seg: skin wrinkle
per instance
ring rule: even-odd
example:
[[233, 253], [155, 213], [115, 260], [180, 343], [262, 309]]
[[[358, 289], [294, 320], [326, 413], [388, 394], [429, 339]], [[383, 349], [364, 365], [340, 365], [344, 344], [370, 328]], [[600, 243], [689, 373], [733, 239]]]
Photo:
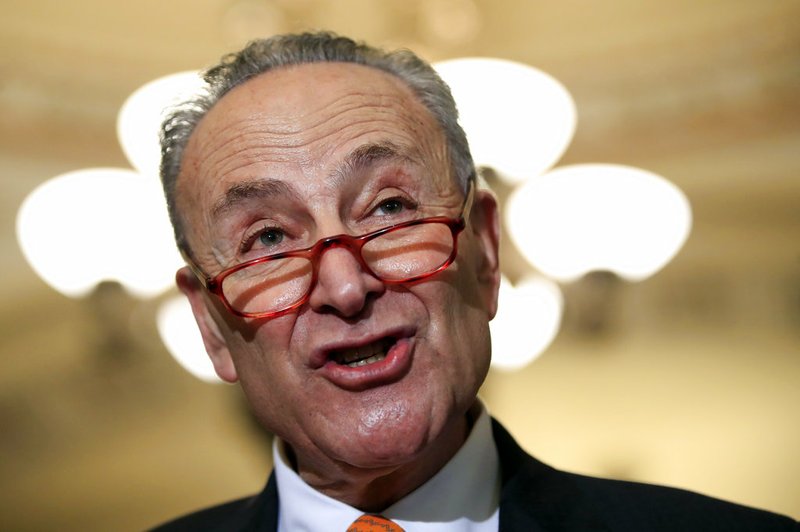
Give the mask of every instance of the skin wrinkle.
[[[214, 204], [211, 214], [212, 220], [218, 220], [229, 211], [233, 210], [241, 203], [247, 200], [254, 199], [280, 198], [281, 194], [291, 196], [293, 200], [297, 200], [297, 196], [292, 188], [279, 181], [254, 178], [248, 181], [237, 183], [228, 188], [223, 197]], [[362, 145], [346, 156], [344, 161], [328, 174], [327, 179], [335, 184], [339, 184], [353, 174], [365, 171], [371, 166], [384, 161], [388, 162], [394, 160], [413, 162], [411, 157], [401, 153], [399, 149], [390, 142]]]
[[[241, 157], [250, 150], [254, 150], [256, 149], [263, 150], [265, 145], [257, 143], [258, 139], [257, 137], [253, 143], [253, 147], [249, 147], [246, 142], [242, 142], [241, 138], [238, 134], [234, 139], [217, 147], [205, 146], [211, 150], [207, 158], [212, 162], [214, 162], [214, 155], [218, 152], [226, 147], [230, 144], [244, 145], [244, 147], [240, 147], [233, 153], [238, 155]], [[230, 259], [225, 258], [230, 255], [227, 245], [214, 245], [211, 256], [216, 264], [216, 268], [221, 270], [231, 265]], [[232, 169], [230, 169], [223, 167], [223, 172], [230, 173], [235, 170], [240, 170], [245, 167], [242, 165], [242, 161], [239, 161], [239, 167]], [[244, 161], [249, 161], [252, 166], [262, 161], [257, 161], [250, 157], [245, 157]], [[209, 218], [208, 225], [209, 227], [213, 227], [216, 221], [213, 216]], [[310, 139], [307, 143], [295, 143], [295, 146], [300, 146], [305, 147], [306, 145], [316, 141]], [[230, 156], [219, 160], [220, 164], [226, 160], [235, 160], [234, 154]], [[359, 107], [355, 105], [347, 108], [350, 109], [359, 109], [370, 108], [370, 106], [363, 106]], [[362, 121], [352, 121], [348, 123], [357, 125], [369, 121], [366, 119]], [[279, 146], [275, 146], [284, 151], [294, 149], [294, 145], [289, 148]], [[269, 159], [279, 161], [283, 160], [282, 158], [272, 155]], [[447, 183], [448, 180], [442, 179], [441, 180], [437, 179], [436, 182]], [[399, 99], [393, 98], [386, 98], [383, 100], [395, 101]], [[255, 119], [251, 119], [248, 123], [255, 123], [259, 121]], [[216, 136], [211, 140], [217, 140], [222, 136]], [[204, 257], [198, 257], [198, 262], [201, 262]], [[415, 124], [421, 124], [420, 120], [415, 120]], [[438, 161], [442, 159], [442, 156], [434, 158]], [[236, 126], [229, 126], [234, 130]], [[377, 105], [372, 107], [373, 108], [378, 109]], [[319, 124], [315, 124], [315, 129]], [[412, 142], [411, 146], [416, 146]], [[292, 156], [287, 155], [287, 159]], [[449, 169], [449, 164], [445, 167]], [[385, 113], [390, 114], [388, 110]], [[321, 138], [327, 138], [327, 135]], [[271, 144], [266, 147], [272, 147]], [[413, 152], [417, 150], [409, 150]], [[324, 121], [320, 122], [324, 124]], [[329, 133], [330, 135], [334, 133]]]
[[[281, 130], [280, 123], [270, 124], [272, 136], [276, 139], [271, 142], [265, 142], [263, 138], [251, 145], [241, 141], [243, 137], [247, 137], [249, 133], [263, 133], [262, 128], [265, 116], [256, 115], [249, 118], [245, 123], [245, 127], [238, 127], [234, 124], [229, 128], [235, 128], [238, 134], [228, 142], [238, 145], [218, 163], [225, 163], [227, 159], [235, 159], [241, 156], [251, 149], [275, 149], [279, 151], [299, 149], [305, 147], [312, 142], [324, 141], [327, 136], [336, 134], [335, 130], [331, 131], [325, 135], [317, 138], [314, 134], [319, 128], [327, 127], [329, 124], [324, 121], [309, 124], [307, 129], [297, 127], [293, 129], [286, 127], [285, 131]], [[376, 115], [385, 114], [390, 121], [393, 117], [379, 105], [359, 105], [356, 101], [351, 105], [342, 105], [347, 102], [340, 101], [338, 106], [333, 106], [333, 112], [341, 114], [357, 109], [364, 113], [371, 112]], [[210, 139], [209, 146], [200, 146], [199, 150], [208, 151], [210, 155], [228, 148], [227, 143], [214, 146], [215, 139]], [[287, 125], [302, 123], [310, 113], [286, 121]], [[370, 117], [359, 121], [346, 121], [346, 125], [359, 125], [363, 123], [375, 121], [375, 117]], [[294, 137], [308, 138], [310, 133], [310, 137], [314, 139], [293, 141]], [[330, 122], [337, 123], [337, 119], [333, 118]], [[392, 105], [394, 102], [389, 101], [388, 105]], [[223, 133], [228, 132], [223, 128]]]
[[[270, 121], [271, 134], [276, 139], [266, 143], [264, 138], [255, 138], [251, 144], [247, 140], [251, 133], [261, 134], [265, 116], [259, 115], [252, 116], [244, 120], [244, 127], [232, 123], [221, 131], [227, 133], [229, 127], [238, 133], [221, 145], [217, 142], [226, 135], [221, 135], [208, 140], [208, 144], [200, 144], [199, 151], [206, 153], [209, 160], [213, 160], [215, 154], [229, 147], [228, 144], [235, 144], [236, 148], [222, 160], [215, 162], [223, 166], [223, 171], [227, 173], [237, 169], [224, 167], [224, 163], [242, 157], [246, 157], [247, 151], [269, 149], [278, 150], [278, 154], [272, 153], [273, 159], [282, 160], [278, 155], [282, 152], [306, 147], [308, 143], [323, 141], [330, 135], [335, 135], [338, 128], [338, 121], [343, 121], [348, 125], [359, 125], [366, 122], [375, 122], [380, 115], [385, 115], [390, 124], [393, 120], [393, 115], [384, 107], [401, 104], [400, 98], [384, 97], [381, 102], [383, 106], [359, 104], [357, 98], [364, 96], [360, 91], [337, 102], [331, 109], [335, 116], [330, 121], [335, 125], [326, 136], [316, 138], [315, 132], [320, 128], [329, 125], [325, 120], [319, 119], [310, 123], [307, 130], [299, 125], [313, 116], [314, 110], [276, 123]], [[343, 119], [342, 115], [357, 109], [361, 115], [371, 115], [361, 120]], [[306, 136], [307, 141], [293, 141], [292, 138], [299, 135]], [[404, 117], [422, 127], [422, 123], [412, 117]], [[287, 123], [286, 131], [280, 131], [282, 122]], [[288, 124], [294, 124], [295, 128], [289, 128]], [[353, 99], [353, 103], [349, 104], [348, 99]], [[215, 176], [203, 176], [210, 179]], [[414, 146], [412, 138], [410, 145]]]
[[[225, 249], [223, 247], [215, 246], [214, 251], [215, 251], [214, 256], [217, 268], [220, 269], [230, 265], [230, 259], [224, 259], [220, 260], [220, 257], [225, 257], [229, 252]], [[208, 218], [208, 227], [214, 227], [219, 225], [219, 219], [213, 214], [217, 207], [211, 207], [212, 214]], [[258, 162], [253, 162], [248, 159], [250, 164], [244, 165], [240, 165], [235, 169], [241, 172], [243, 169], [258, 164]], [[419, 150], [408, 150], [412, 153], [407, 157], [412, 160], [420, 160], [421, 156], [414, 153]], [[435, 179], [434, 182], [443, 183], [447, 183], [447, 179]], [[434, 171], [430, 171], [429, 174], [437, 175]], [[275, 157], [270, 157], [271, 162], [275, 160]], [[209, 158], [209, 160], [213, 162], [213, 159]], [[205, 270], [209, 272], [213, 270]], [[242, 153], [242, 151], [236, 153]]]
[[[350, 181], [359, 182], [353, 187], [362, 188], [365, 195], [376, 194], [378, 188], [393, 180], [412, 184], [414, 179], [401, 167], [391, 166], [398, 161], [408, 161], [406, 157], [387, 154], [382, 147], [384, 143], [378, 143], [359, 147], [346, 157], [344, 162], [326, 178], [334, 183], [334, 188], [340, 188]], [[220, 217], [215, 215], [222, 209], [232, 209], [232, 214], [247, 212], [247, 204], [259, 202], [269, 203], [269, 199], [278, 200], [283, 204], [287, 203], [286, 198], [281, 198], [280, 193], [284, 191], [290, 202], [301, 204], [296, 192], [289, 185], [271, 180], [252, 179], [240, 182], [229, 188], [225, 195], [225, 201], [217, 202], [212, 215], [219, 223]], [[425, 204], [420, 206], [420, 217], [446, 214], [459, 205], [461, 200], [456, 190], [454, 193], [441, 198], [428, 198]], [[356, 176], [369, 171], [376, 171], [381, 177], [362, 183], [363, 178]], [[332, 235], [317, 234], [315, 238], [308, 239], [303, 245], [297, 245], [298, 248], [309, 246], [319, 238]], [[222, 262], [226, 268], [240, 261], [228, 257]], [[347, 211], [352, 207], [344, 203], [340, 213], [343, 218], [348, 216]], [[360, 234], [367, 230], [347, 227], [345, 232]], [[363, 154], [359, 152], [374, 152], [376, 148], [383, 153], [378, 157]], [[405, 189], [404, 193], [410, 197], [419, 196], [418, 192]], [[355, 163], [359, 168], [354, 167], [350, 157], [362, 158]], [[381, 167], [388, 167], [386, 174], [390, 176], [382, 175]], [[243, 219], [242, 227], [253, 225]], [[221, 252], [221, 243], [217, 243], [214, 248]], [[383, 159], [383, 155], [389, 155], [389, 159]]]
[[[292, 447], [300, 477], [324, 493], [364, 510], [379, 510], [416, 488], [453, 455], [466, 437], [466, 415], [489, 368], [488, 321], [494, 313], [499, 275], [496, 269], [496, 209], [490, 194], [479, 190], [474, 209], [487, 211], [484, 216], [474, 216], [459, 239], [459, 254], [451, 267], [423, 283], [388, 287], [363, 271], [349, 252], [338, 248], [324, 253], [319, 267], [320, 277], [308, 303], [297, 311], [272, 320], [245, 320], [228, 313], [219, 300], [200, 288], [186, 269], [179, 273], [179, 285], [189, 298], [199, 323], [211, 323], [202, 333], [218, 373], [228, 381], [239, 381], [259, 421]], [[287, 71], [276, 71], [251, 79], [224, 96], [196, 128], [185, 152], [186, 167], [177, 181], [177, 204], [201, 268], [212, 268], [218, 227], [210, 217], [211, 206], [233, 185], [260, 176], [283, 181], [297, 193], [303, 205], [287, 204], [284, 208], [308, 219], [314, 238], [357, 229], [360, 213], [372, 205], [380, 191], [403, 190], [422, 203], [421, 211], [456, 216], [464, 194], [454, 180], [443, 133], [431, 115], [403, 84], [388, 74], [364, 66], [348, 64], [310, 64]], [[399, 379], [355, 392], [341, 388], [310, 364], [310, 354], [323, 345], [345, 345], [379, 338], [398, 328], [409, 331], [409, 365]], [[382, 161], [363, 172], [350, 173], [342, 183], [328, 179], [349, 153], [361, 146], [389, 141], [403, 149], [414, 146], [421, 165]], [[296, 118], [298, 108], [317, 108], [319, 113], [298, 124], [295, 136], [275, 135], [276, 126]], [[365, 103], [340, 114], [336, 102], [350, 99], [356, 91]], [[249, 131], [254, 115], [265, 122]], [[251, 96], [255, 92], [269, 96], [255, 101]], [[240, 124], [247, 124], [248, 133], [242, 138]], [[313, 83], [317, 93], [305, 91]]]

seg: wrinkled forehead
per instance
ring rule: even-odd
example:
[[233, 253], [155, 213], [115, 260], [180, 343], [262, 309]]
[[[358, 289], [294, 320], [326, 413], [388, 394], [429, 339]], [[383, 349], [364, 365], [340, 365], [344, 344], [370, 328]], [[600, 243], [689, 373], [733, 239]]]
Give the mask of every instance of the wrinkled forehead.
[[395, 111], [416, 115], [415, 120], [434, 120], [429, 112], [403, 80], [387, 72], [368, 66], [344, 62], [319, 62], [278, 67], [254, 77], [233, 88], [218, 101], [201, 121], [195, 133], [201, 135], [206, 130], [240, 122], [256, 116], [260, 119], [269, 120], [283, 133], [299, 133], [347, 108], [341, 109], [336, 105], [341, 99], [352, 100], [361, 97], [364, 112], [385, 112], [395, 106]]
[[280, 171], [297, 175], [324, 174], [328, 166], [337, 164], [337, 156], [362, 144], [392, 144], [404, 155], [431, 169], [431, 174], [448, 181], [452, 179], [444, 135], [438, 123], [409, 87], [396, 76], [371, 67], [350, 63], [313, 63], [278, 68], [244, 82], [222, 97], [200, 122], [188, 142], [177, 186], [179, 206], [202, 207], [237, 179], [258, 177], [259, 173], [269, 173], [282, 164]]

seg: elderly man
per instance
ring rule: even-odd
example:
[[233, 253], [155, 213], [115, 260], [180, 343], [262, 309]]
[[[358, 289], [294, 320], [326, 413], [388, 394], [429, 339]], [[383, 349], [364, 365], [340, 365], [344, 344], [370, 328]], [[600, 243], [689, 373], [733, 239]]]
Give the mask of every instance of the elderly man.
[[491, 361], [488, 323], [496, 312], [499, 281], [497, 204], [490, 193], [477, 187], [475, 170], [450, 92], [428, 65], [409, 52], [388, 53], [324, 33], [281, 36], [252, 43], [206, 73], [210, 92], [178, 108], [164, 124], [162, 176], [177, 240], [189, 266], [178, 271], [177, 284], [188, 298], [217, 374], [227, 382], [239, 382], [258, 420], [276, 436], [273, 452], [275, 468], [264, 490], [256, 496], [198, 512], [165, 525], [162, 530], [385, 530], [430, 531], [453, 530], [798, 530], [793, 520], [675, 490], [585, 477], [556, 471], [525, 454], [502, 427], [490, 419], [477, 395]]

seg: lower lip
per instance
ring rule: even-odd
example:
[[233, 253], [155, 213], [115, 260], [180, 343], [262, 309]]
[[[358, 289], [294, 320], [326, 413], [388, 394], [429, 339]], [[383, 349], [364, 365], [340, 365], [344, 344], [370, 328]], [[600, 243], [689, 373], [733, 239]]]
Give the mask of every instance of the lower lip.
[[412, 338], [402, 338], [395, 343], [387, 353], [384, 359], [364, 366], [354, 367], [342, 365], [330, 360], [320, 369], [326, 378], [334, 384], [342, 388], [356, 391], [387, 384], [400, 380], [410, 369], [414, 347], [414, 342]]

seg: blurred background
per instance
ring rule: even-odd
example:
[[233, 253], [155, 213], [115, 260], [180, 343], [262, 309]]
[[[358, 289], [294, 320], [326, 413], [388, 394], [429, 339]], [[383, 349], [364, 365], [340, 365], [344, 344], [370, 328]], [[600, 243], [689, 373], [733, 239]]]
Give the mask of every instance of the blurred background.
[[[286, 31], [325, 28], [387, 47], [409, 46], [431, 62], [468, 55], [499, 57], [534, 65], [559, 79], [573, 95], [578, 111], [577, 132], [560, 164], [609, 162], [640, 167], [664, 176], [682, 189], [693, 206], [692, 234], [676, 258], [652, 278], [633, 284], [600, 272], [563, 285], [564, 315], [558, 336], [543, 355], [519, 371], [492, 371], [481, 394], [488, 406], [530, 452], [550, 464], [578, 472], [678, 486], [800, 517], [800, 57], [800, 1], [747, 0], [633, 0], [536, 2], [521, 0], [142, 0], [128, 4], [88, 0], [0, 0], [0, 250], [4, 256], [0, 306], [0, 530], [138, 530], [188, 510], [260, 490], [270, 466], [269, 439], [253, 424], [236, 387], [203, 383], [182, 370], [166, 351], [154, 325], [158, 300], [139, 300], [108, 282], [84, 298], [68, 299], [45, 285], [25, 262], [15, 237], [15, 218], [21, 202], [34, 188], [57, 174], [86, 167], [129, 167], [115, 134], [116, 115], [125, 98], [143, 83], [173, 72], [202, 68], [252, 38]], [[55, 223], [51, 238], [65, 238]]]

